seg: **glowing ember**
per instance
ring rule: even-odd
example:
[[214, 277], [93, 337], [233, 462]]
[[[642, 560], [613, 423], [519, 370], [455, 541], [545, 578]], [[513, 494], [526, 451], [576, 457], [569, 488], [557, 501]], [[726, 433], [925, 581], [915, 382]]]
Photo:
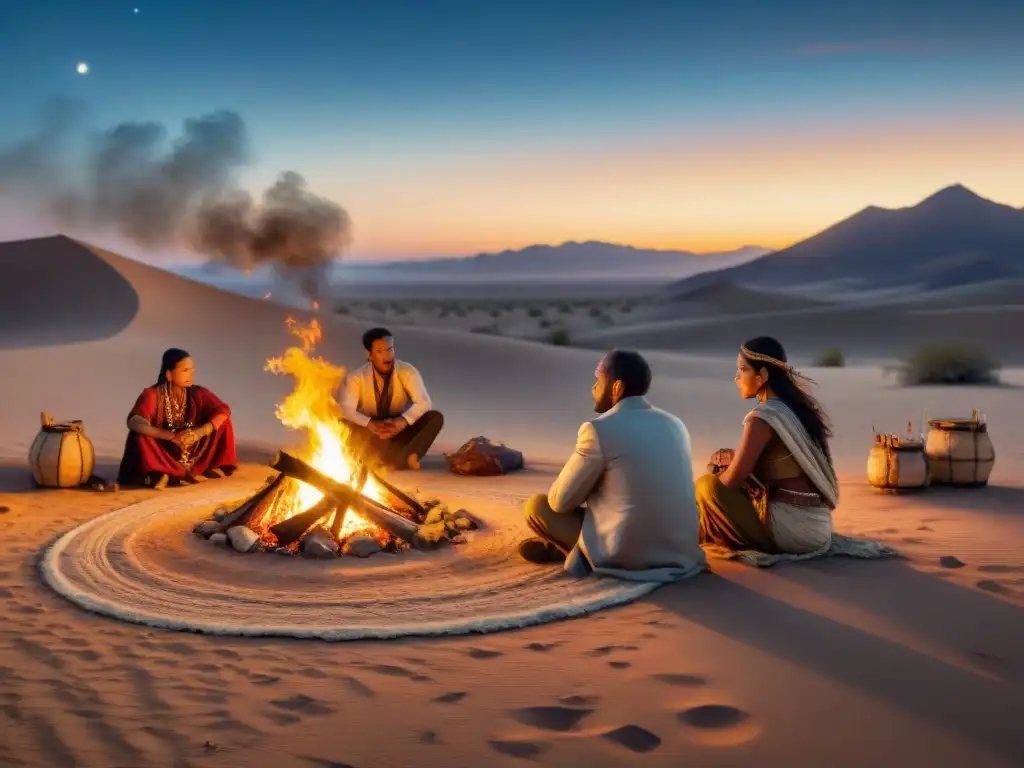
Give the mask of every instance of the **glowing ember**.
[[[349, 451], [349, 431], [340, 420], [341, 409], [334, 396], [345, 375], [345, 370], [312, 353], [315, 346], [322, 338], [322, 328], [315, 319], [306, 327], [289, 318], [287, 322], [291, 333], [301, 341], [302, 347], [290, 347], [281, 357], [268, 359], [265, 369], [276, 374], [285, 373], [295, 378], [295, 389], [277, 406], [276, 415], [285, 426], [305, 433], [305, 445], [293, 451], [296, 456], [331, 478], [358, 488], [360, 464]], [[288, 479], [272, 507], [253, 527], [265, 537], [273, 536], [266, 531], [271, 526], [308, 509], [323, 498], [322, 492], [300, 481]], [[377, 539], [386, 538], [386, 533], [349, 509], [337, 537], [343, 538], [357, 532], [366, 533]], [[390, 495], [371, 476], [361, 490], [368, 497], [388, 505]], [[335, 512], [324, 522], [328, 529], [332, 525]]]

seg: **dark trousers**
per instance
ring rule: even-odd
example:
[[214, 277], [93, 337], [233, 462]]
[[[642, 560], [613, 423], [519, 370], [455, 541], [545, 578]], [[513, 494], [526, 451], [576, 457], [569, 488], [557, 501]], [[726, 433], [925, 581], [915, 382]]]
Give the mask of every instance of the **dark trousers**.
[[431, 410], [391, 439], [383, 439], [374, 434], [367, 428], [345, 420], [343, 422], [351, 431], [358, 452], [367, 458], [376, 458], [385, 464], [404, 465], [411, 454], [421, 458], [435, 441], [443, 426], [443, 416], [440, 412]]

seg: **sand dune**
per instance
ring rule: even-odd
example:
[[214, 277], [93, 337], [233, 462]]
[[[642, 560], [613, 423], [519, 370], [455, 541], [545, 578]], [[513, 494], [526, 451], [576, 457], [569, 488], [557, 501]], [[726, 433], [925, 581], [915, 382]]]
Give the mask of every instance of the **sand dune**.
[[988, 306], [980, 301], [960, 307], [945, 299], [935, 308], [926, 303], [839, 305], [771, 312], [689, 318], [600, 329], [574, 338], [574, 344], [596, 349], [618, 346], [705, 353], [713, 353], [728, 346], [735, 346], [754, 335], [772, 335], [784, 340], [791, 354], [805, 362], [815, 359], [823, 350], [839, 347], [851, 359], [870, 361], [901, 359], [923, 344], [946, 343], [952, 340], [984, 349], [1006, 365], [1024, 365], [1024, 350], [1018, 330], [1024, 322], [1024, 306]]
[[[1, 351], [0, 596], [5, 618], [0, 628], [0, 764], [15, 766], [322, 766], [536, 764], [775, 766], [1016, 766], [1024, 751], [1018, 713], [1024, 709], [1024, 522], [1024, 415], [1019, 388], [895, 389], [871, 366], [813, 371], [835, 424], [834, 450], [843, 483], [838, 530], [878, 538], [903, 549], [908, 558], [890, 562], [813, 562], [762, 571], [716, 562], [713, 573], [586, 618], [495, 635], [339, 645], [278, 639], [212, 637], [151, 629], [87, 614], [43, 587], [37, 575], [38, 552], [58, 535], [101, 514], [153, 496], [151, 492], [34, 491], [27, 487], [25, 457], [42, 409], [62, 418], [83, 418], [107, 470], [123, 444], [126, 413], [138, 391], [156, 376], [159, 353], [170, 344], [189, 348], [197, 358], [198, 378], [231, 403], [240, 440], [258, 447], [275, 448], [293, 437], [274, 418], [273, 406], [291, 384], [263, 371], [264, 360], [289, 345], [283, 307], [222, 292], [62, 237], [0, 247], [0, 265], [15, 246], [80, 276], [79, 293], [104, 299], [72, 310], [44, 336], [31, 337], [7, 302], [0, 306], [0, 324], [9, 340]], [[488, 515], [514, 520], [524, 497], [545, 489], [573, 444], [579, 422], [590, 416], [589, 389], [597, 353], [453, 331], [411, 328], [398, 334], [399, 354], [419, 366], [447, 421], [440, 448], [483, 433], [525, 450], [530, 467], [524, 474], [476, 481], [451, 477], [432, 459], [422, 473], [396, 473], [399, 484], [453, 501], [486, 505]], [[707, 355], [651, 353], [656, 382], [650, 399], [682, 416], [691, 430], [698, 472], [710, 450], [735, 443], [746, 408], [731, 384], [734, 348], [740, 339], [767, 330], [801, 352], [841, 338], [866, 354], [882, 354], [900, 317], [818, 308], [802, 313], [720, 317], [663, 330], [631, 331], [636, 346], [649, 349], [660, 334], [684, 336], [678, 347]], [[898, 430], [925, 407], [932, 415], [966, 413], [974, 406], [987, 411], [998, 458], [989, 489], [898, 497], [875, 493], [862, 482], [871, 426]], [[326, 316], [323, 355], [342, 365], [360, 363], [362, 322]], [[184, 581], [194, 542], [160, 541], [156, 525], [144, 550], [120, 554], [132, 570], [154, 561], [175, 561]], [[280, 588], [297, 590], [332, 575], [332, 562], [289, 562]], [[981, 310], [914, 314], [947, 331], [981, 334]], [[18, 285], [4, 286], [26, 306], [46, 298], [46, 277], [22, 266]], [[207, 550], [200, 571], [237, 577], [258, 560], [235, 560], [221, 572]], [[1008, 343], [1017, 315], [990, 313], [995, 337]], [[419, 563], [421, 577], [446, 579], [446, 595], [461, 591], [453, 570], [432, 573]], [[236, 482], [258, 484], [266, 467], [245, 466]], [[206, 490], [167, 491], [183, 509]], [[1024, 374], [1011, 370], [1010, 383], [1024, 384]]]
[[68, 246], [65, 237], [39, 239], [0, 244], [0, 349], [76, 343], [106, 338], [123, 330], [134, 319], [139, 307], [139, 298], [131, 283], [102, 258], [80, 253]]
[[670, 302], [665, 309], [665, 315], [674, 310], [677, 316], [750, 314], [756, 313], [800, 310], [829, 305], [827, 301], [758, 290], [723, 279], [719, 279], [694, 289], [681, 293], [670, 287], [659, 297]]

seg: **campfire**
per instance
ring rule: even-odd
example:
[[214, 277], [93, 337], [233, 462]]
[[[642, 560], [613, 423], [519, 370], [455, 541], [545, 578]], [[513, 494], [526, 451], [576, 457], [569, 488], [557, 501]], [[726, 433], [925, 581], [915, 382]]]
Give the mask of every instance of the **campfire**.
[[463, 509], [452, 512], [436, 500], [422, 502], [389, 483], [370, 459], [357, 454], [348, 430], [340, 420], [340, 406], [334, 398], [346, 371], [311, 353], [322, 337], [322, 329], [315, 319], [306, 327], [288, 318], [289, 330], [302, 344], [288, 349], [283, 356], [267, 360], [266, 371], [293, 376], [296, 387], [278, 406], [276, 416], [285, 426], [305, 434], [303, 444], [292, 452], [280, 451], [270, 465], [275, 472], [261, 489], [232, 508], [220, 507], [211, 519], [197, 524], [194, 532], [215, 542], [228, 543], [238, 551], [269, 551], [290, 554], [300, 552], [312, 557], [332, 557], [339, 553], [365, 557], [378, 551], [397, 552], [413, 547], [427, 549], [464, 540], [461, 533], [478, 527], [476, 519]]

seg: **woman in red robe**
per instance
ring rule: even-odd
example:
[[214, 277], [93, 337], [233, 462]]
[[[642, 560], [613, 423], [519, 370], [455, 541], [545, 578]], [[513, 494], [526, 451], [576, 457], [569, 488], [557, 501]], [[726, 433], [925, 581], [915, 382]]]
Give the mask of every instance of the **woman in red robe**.
[[145, 485], [161, 491], [171, 483], [198, 483], [205, 479], [232, 474], [237, 466], [237, 460], [230, 408], [211, 391], [193, 383], [195, 368], [191, 356], [184, 350], [173, 348], [164, 352], [159, 376], [155, 385], [143, 390], [129, 414], [127, 422], [129, 433], [119, 471], [118, 482], [125, 485]]

